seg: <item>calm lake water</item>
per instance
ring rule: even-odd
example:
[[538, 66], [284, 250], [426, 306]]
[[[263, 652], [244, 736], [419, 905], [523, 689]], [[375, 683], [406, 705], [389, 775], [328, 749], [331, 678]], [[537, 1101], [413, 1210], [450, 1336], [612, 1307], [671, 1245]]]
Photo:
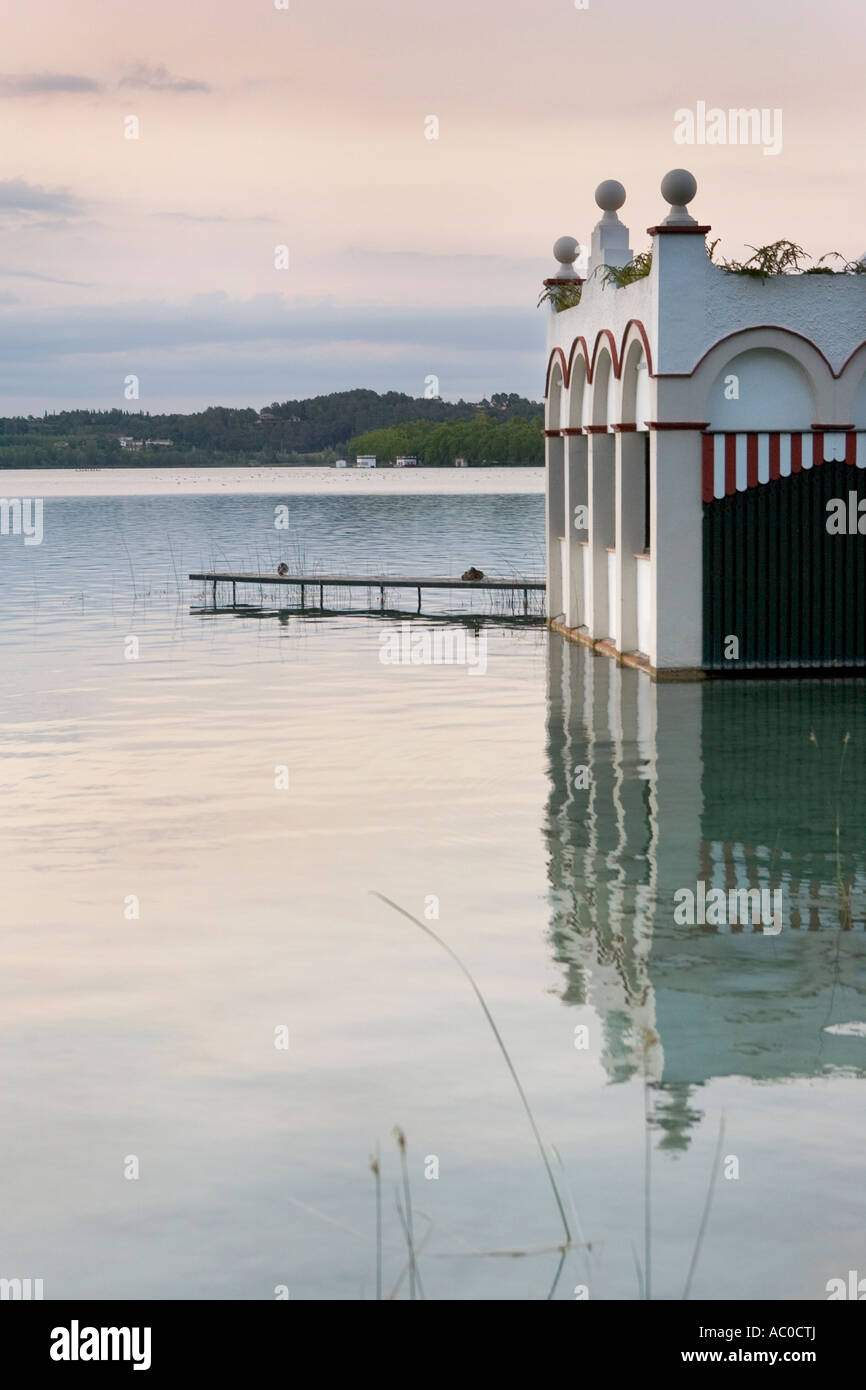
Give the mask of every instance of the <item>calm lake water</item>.
[[[547, 1299], [559, 1257], [482, 1255], [556, 1246], [563, 1227], [519, 1097], [468, 981], [437, 943], [375, 896], [378, 890], [432, 927], [470, 968], [503, 1035], [548, 1146], [575, 1241], [551, 1296], [624, 1299], [682, 1297], [708, 1192], [713, 1199], [690, 1296], [824, 1299], [827, 1280], [865, 1269], [863, 1160], [866, 1057], [866, 712], [859, 682], [652, 686], [642, 677], [502, 613], [479, 625], [466, 602], [460, 640], [485, 644], [485, 667], [383, 663], [388, 637], [443, 631], [434, 614], [205, 613], [186, 573], [202, 566], [274, 567], [280, 558], [326, 570], [542, 573], [544, 501], [539, 495], [437, 494], [341, 495], [303, 478], [252, 496], [238, 477], [208, 495], [100, 496], [94, 474], [80, 496], [46, 497], [42, 545], [0, 537], [3, 927], [0, 966], [3, 1090], [0, 1276], [43, 1278], [46, 1297], [272, 1298], [281, 1284], [298, 1300], [376, 1297], [374, 1149], [381, 1151], [385, 1290], [406, 1298], [405, 1243], [394, 1197], [403, 1184], [393, 1127], [404, 1130], [421, 1275], [428, 1299]], [[782, 930], [674, 921], [675, 894], [706, 887], [780, 890]], [[275, 530], [275, 507], [286, 503], [290, 529]]]

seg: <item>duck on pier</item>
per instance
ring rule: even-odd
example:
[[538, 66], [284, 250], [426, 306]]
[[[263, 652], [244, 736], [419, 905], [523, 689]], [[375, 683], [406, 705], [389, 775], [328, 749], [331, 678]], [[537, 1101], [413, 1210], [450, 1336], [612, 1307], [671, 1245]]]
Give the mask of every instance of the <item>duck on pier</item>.
[[483, 571], [473, 566], [468, 569], [462, 574], [461, 579], [464, 581], [472, 581], [476, 582], [481, 580], [485, 577]]

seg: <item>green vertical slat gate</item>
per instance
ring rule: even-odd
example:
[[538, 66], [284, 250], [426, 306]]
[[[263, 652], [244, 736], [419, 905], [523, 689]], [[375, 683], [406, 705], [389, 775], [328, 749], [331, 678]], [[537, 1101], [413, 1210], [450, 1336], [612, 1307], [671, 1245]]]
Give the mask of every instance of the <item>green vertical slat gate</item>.
[[[704, 669], [735, 674], [744, 670], [831, 669], [866, 667], [866, 535], [830, 534], [827, 529], [829, 499], [866, 498], [866, 472], [844, 462], [830, 462], [703, 504], [704, 610]], [[725, 658], [726, 639], [734, 635], [739, 641], [739, 658]]]

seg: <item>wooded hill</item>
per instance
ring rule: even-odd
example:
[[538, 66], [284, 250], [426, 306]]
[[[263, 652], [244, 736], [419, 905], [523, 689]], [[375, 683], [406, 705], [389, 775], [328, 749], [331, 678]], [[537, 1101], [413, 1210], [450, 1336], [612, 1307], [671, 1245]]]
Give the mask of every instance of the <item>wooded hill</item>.
[[[327, 463], [350, 454], [350, 444], [370, 431], [402, 426], [431, 430], [438, 425], [487, 421], [483, 428], [530, 423], [537, 434], [543, 415], [543, 406], [514, 394], [499, 393], [480, 402], [446, 402], [438, 398], [412, 397], [402, 393], [357, 389], [301, 400], [276, 402], [262, 409], [214, 407], [193, 414], [153, 414], [120, 410], [60, 412], [38, 416], [0, 418], [0, 468], [22, 467], [175, 466], [251, 465], [311, 462]], [[120, 436], [140, 441], [143, 447], [135, 450], [120, 447]], [[156, 440], [170, 440], [170, 445], [147, 444]], [[396, 452], [414, 452], [411, 446]]]

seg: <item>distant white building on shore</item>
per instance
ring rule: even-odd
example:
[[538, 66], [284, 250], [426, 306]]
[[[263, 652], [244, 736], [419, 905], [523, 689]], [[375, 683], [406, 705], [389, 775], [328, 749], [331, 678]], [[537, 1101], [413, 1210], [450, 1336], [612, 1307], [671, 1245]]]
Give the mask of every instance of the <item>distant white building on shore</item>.
[[[813, 264], [805, 273], [778, 273], [792, 264], [771, 247], [765, 275], [716, 264], [706, 252], [707, 231], [687, 210], [698, 186], [689, 171], [673, 170], [662, 180], [661, 193], [670, 206], [664, 220], [648, 229], [652, 252], [636, 264], [619, 212], [627, 193], [616, 180], [605, 181], [595, 192], [602, 215], [593, 231], [588, 271], [577, 274], [578, 241], [564, 236], [554, 245], [557, 269], [545, 283], [550, 297], [546, 401], [547, 611], [550, 622], [569, 637], [660, 679], [701, 679], [705, 676], [866, 669], [866, 277], [859, 262]], [[829, 221], [827, 251], [835, 245], [839, 223]]]
[[378, 466], [376, 456], [370, 456], [362, 455], [356, 457], [356, 467], [363, 469], [374, 469]]
[[396, 467], [417, 467], [419, 463], [418, 457], [413, 455], [404, 455], [396, 457], [395, 464]]
[[337, 459], [335, 462], [334, 467], [338, 469], [344, 469], [348, 467], [347, 460], [343, 459]]
[[171, 447], [173, 443], [172, 439], [148, 439], [143, 441], [131, 436], [120, 436], [117, 441], [122, 449], [130, 451], [139, 451], [145, 448], [160, 447], [158, 448]]

